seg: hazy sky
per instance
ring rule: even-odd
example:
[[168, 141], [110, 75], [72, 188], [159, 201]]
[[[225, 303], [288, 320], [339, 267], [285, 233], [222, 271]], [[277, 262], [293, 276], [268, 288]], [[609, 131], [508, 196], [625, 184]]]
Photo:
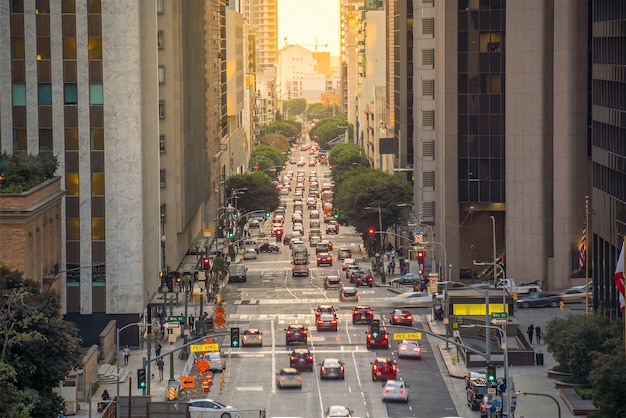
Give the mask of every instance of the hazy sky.
[[[279, 50], [287, 44], [298, 44], [314, 52], [317, 40], [318, 51], [328, 51], [334, 56], [339, 56], [339, 0], [278, 0], [278, 33], [279, 37], [278, 42]], [[325, 44], [329, 44], [326, 49]]]

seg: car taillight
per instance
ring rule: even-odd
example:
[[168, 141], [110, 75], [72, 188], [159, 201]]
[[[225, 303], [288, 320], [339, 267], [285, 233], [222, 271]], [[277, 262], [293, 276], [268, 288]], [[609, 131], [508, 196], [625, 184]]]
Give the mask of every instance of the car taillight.
[[282, 382], [284, 382], [285, 378], [282, 376], [280, 376], [279, 380]]
[[419, 347], [417, 347], [415, 348], [414, 349], [415, 352], [420, 352], [421, 350], [421, 348]]
[[343, 373], [344, 369], [344, 366], [340, 366], [340, 369]]
[[324, 321], [322, 320], [318, 320], [318, 325], [323, 325], [324, 323]]
[[388, 340], [387, 339], [389, 338], [387, 334], [385, 334], [384, 337], [384, 339]]
[[291, 361], [295, 361], [296, 359], [296, 357], [295, 356], [291, 356], [290, 359]]
[[410, 315], [405, 318], [408, 320], [412, 320], [413, 319], [411, 315]]
[[398, 316], [396, 315], [393, 316], [394, 321], [398, 320]]
[[292, 332], [288, 330], [287, 333], [287, 335], [291, 335], [292, 333]]
[[355, 316], [359, 314], [358, 310], [354, 310], [353, 312], [353, 316], [354, 314]]
[[379, 368], [378, 367], [375, 363], [373, 366], [373, 370], [375, 371]]
[[312, 356], [308, 356], [307, 359], [308, 360], [312, 361], [313, 359], [313, 357]]
[[297, 380], [299, 381], [303, 380], [301, 378], [301, 376], [297, 376]]
[[321, 368], [321, 371], [325, 371], [325, 367], [323, 365]]
[[396, 365], [393, 365], [392, 368], [393, 371], [396, 371], [397, 368]]
[[388, 389], [384, 389], [385, 394], [386, 393], [389, 393], [391, 391]]
[[337, 324], [337, 320], [332, 320], [331, 323], [333, 324]]
[[302, 334], [306, 335], [308, 331], [307, 330], [303, 330], [302, 333]]
[[406, 390], [404, 389], [402, 389], [398, 392], [401, 394], [405, 394], [406, 392]]
[[372, 335], [371, 337], [371, 333], [368, 333], [367, 336], [368, 341], [370, 338], [371, 340]]

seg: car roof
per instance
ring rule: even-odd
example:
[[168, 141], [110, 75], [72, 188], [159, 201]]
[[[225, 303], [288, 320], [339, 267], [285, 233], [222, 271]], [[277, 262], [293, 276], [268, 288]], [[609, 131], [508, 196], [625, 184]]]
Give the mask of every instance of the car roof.
[[288, 326], [288, 327], [293, 328], [306, 328], [306, 326], [302, 324], [291, 324], [289, 325]]
[[246, 333], [260, 333], [258, 329], [250, 328], [251, 329], [247, 329], [243, 332]]
[[342, 280], [338, 277], [340, 276], [328, 276], [326, 279], [326, 280], [331, 281], [339, 281]]
[[305, 348], [297, 348], [293, 349], [292, 353], [305, 353], [309, 354], [310, 352], [309, 348], [307, 347], [303, 347]]
[[357, 291], [355, 287], [343, 287], [343, 291], [346, 292], [355, 292]]
[[353, 309], [371, 309], [370, 306], [366, 305], [358, 305]]
[[321, 315], [320, 316], [320, 320], [332, 320], [336, 319], [334, 315], [329, 313], [325, 313]]

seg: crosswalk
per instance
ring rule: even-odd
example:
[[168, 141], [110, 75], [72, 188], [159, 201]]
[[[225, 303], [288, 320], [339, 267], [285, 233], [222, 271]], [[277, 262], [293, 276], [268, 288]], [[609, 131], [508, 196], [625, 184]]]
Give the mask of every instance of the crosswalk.
[[[314, 323], [314, 311], [312, 310], [308, 313], [284, 313], [252, 314], [236, 313], [228, 314], [228, 321], [245, 322], [253, 322], [276, 321], [280, 324], [298, 323], [303, 324], [307, 324]], [[352, 313], [339, 311], [337, 315], [340, 322], [350, 322], [352, 319]], [[414, 315], [414, 320], [417, 322], [424, 322], [429, 320], [429, 314], [422, 314], [420, 315]]]
[[[235, 305], [284, 305], [296, 303], [302, 305], [329, 304], [333, 303], [333, 299], [325, 298], [292, 298], [288, 299], [278, 298], [276, 299], [245, 299], [232, 302]], [[384, 304], [389, 302], [389, 297], [360, 297], [357, 304]]]

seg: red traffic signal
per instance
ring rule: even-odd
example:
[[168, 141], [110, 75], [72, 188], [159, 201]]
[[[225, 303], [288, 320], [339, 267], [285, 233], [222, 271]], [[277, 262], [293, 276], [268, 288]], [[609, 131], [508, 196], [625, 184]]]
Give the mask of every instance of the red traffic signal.
[[418, 272], [419, 275], [423, 275], [424, 274], [424, 270], [423, 269], [419, 269]]
[[425, 256], [425, 252], [423, 251], [418, 251], [417, 254], [418, 262], [421, 264], [423, 264]]
[[374, 235], [376, 231], [375, 232], [375, 228], [369, 228], [368, 230], [368, 234], [370, 235]]
[[208, 270], [210, 265], [210, 259], [208, 257], [204, 257], [202, 262], [204, 270]]
[[282, 236], [283, 232], [283, 230], [279, 229], [277, 230], [276, 231], [276, 236]]

